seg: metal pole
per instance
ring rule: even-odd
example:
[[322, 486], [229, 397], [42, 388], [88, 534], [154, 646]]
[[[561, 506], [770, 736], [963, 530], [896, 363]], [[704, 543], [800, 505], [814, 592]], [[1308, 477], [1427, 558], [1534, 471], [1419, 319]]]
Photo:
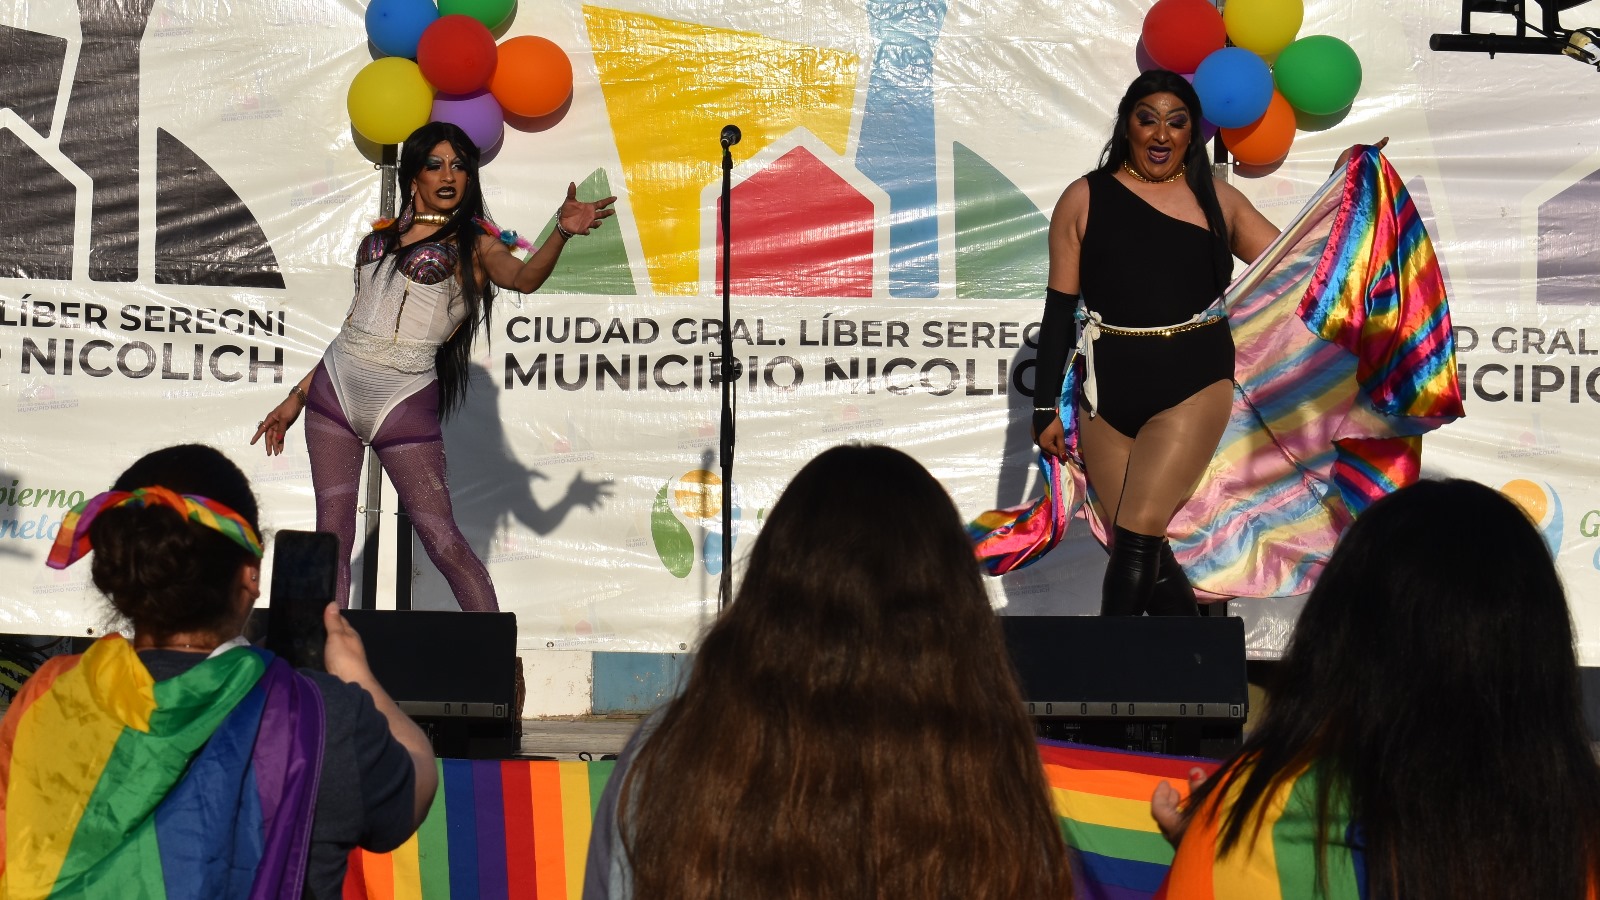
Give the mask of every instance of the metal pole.
[[[376, 453], [369, 445], [365, 456], [366, 482], [364, 509], [365, 534], [362, 554], [363, 562], [362, 581], [359, 602], [353, 597], [351, 606], [355, 608], [376, 609], [378, 573], [379, 536], [381, 529], [382, 501], [382, 469]], [[389, 144], [382, 147], [380, 202], [380, 216], [395, 217], [398, 199], [395, 173], [397, 167], [398, 145]], [[401, 580], [397, 575], [397, 593]]]

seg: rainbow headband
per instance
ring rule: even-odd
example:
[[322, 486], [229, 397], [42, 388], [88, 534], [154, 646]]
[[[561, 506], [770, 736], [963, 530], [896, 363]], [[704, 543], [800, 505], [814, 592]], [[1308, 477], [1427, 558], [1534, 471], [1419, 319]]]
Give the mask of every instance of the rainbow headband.
[[174, 509], [186, 519], [212, 529], [228, 538], [259, 559], [263, 554], [262, 545], [253, 527], [228, 506], [200, 495], [180, 494], [162, 486], [152, 486], [128, 491], [106, 491], [81, 503], [66, 514], [46, 562], [51, 568], [63, 569], [85, 556], [92, 549], [89, 530], [96, 517], [105, 510], [125, 506], [147, 507], [164, 506]]

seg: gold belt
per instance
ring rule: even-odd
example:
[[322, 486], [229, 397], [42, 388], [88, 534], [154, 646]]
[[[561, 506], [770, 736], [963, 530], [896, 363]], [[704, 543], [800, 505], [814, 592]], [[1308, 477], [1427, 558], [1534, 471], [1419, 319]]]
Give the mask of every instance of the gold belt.
[[1127, 328], [1110, 325], [1102, 322], [1098, 324], [1099, 331], [1105, 334], [1121, 336], [1153, 336], [1166, 337], [1204, 327], [1223, 320], [1224, 317], [1219, 316], [1196, 321], [1187, 322], [1177, 325], [1154, 328]]

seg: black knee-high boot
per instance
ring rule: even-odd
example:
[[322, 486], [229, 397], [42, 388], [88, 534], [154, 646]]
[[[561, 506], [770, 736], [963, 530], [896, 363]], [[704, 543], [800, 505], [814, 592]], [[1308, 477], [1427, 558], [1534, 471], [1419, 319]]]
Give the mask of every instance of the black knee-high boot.
[[1143, 614], [1150, 603], [1160, 566], [1161, 548], [1166, 545], [1165, 537], [1140, 534], [1115, 525], [1110, 556], [1104, 578], [1101, 616], [1138, 616]]
[[1200, 612], [1195, 594], [1185, 572], [1177, 561], [1169, 543], [1162, 541], [1157, 578], [1147, 609], [1151, 616], [1198, 616]]

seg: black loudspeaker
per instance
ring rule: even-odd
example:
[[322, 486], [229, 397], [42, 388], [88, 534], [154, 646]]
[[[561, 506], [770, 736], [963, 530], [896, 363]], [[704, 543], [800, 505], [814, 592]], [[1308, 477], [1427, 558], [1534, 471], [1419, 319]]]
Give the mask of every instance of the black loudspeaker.
[[1220, 758], [1238, 748], [1249, 707], [1243, 620], [1236, 618], [1188, 617], [1150, 617], [1004, 616], [1000, 618], [1009, 653], [1020, 678], [1025, 704], [1042, 737], [1123, 749]]
[[437, 756], [475, 759], [513, 758], [520, 749], [516, 702], [516, 621], [515, 614], [427, 610], [348, 610], [344, 615], [361, 636], [373, 674], [398, 705], [428, 733]]

